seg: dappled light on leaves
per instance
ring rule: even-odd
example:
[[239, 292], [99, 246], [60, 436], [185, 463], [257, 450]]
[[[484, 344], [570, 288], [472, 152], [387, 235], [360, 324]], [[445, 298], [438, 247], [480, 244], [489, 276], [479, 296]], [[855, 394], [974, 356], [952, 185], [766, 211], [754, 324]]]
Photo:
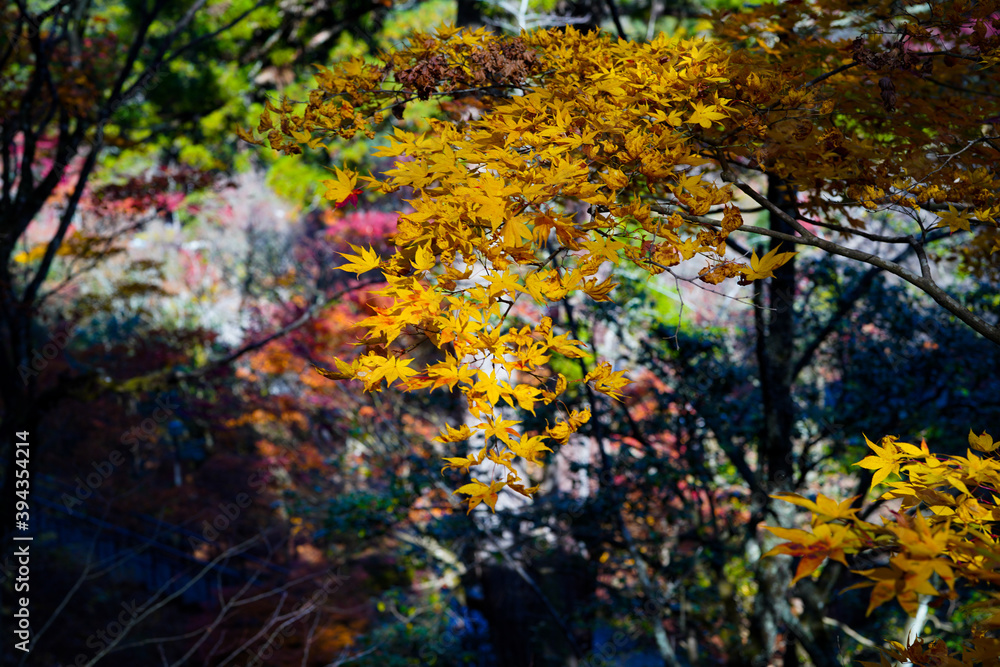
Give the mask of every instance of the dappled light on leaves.
[[[839, 245], [803, 227], [844, 213], [850, 226], [830, 226], [831, 236], [866, 229], [856, 210], [926, 213], [954, 233], [970, 229], [971, 210], [982, 227], [994, 227], [1000, 212], [993, 199], [999, 184], [989, 167], [998, 155], [993, 136], [980, 131], [988, 111], [980, 98], [924, 94], [944, 34], [973, 55], [946, 61], [944, 77], [961, 82], [971, 68], [995, 65], [998, 43], [981, 32], [961, 32], [970, 19], [955, 9], [941, 17], [917, 13], [912, 24], [878, 29], [887, 37], [807, 41], [753, 39], [752, 31], [785, 34], [797, 21], [814, 22], [828, 30], [836, 13], [846, 11], [858, 32], [886, 22], [886, 2], [862, 9], [835, 2], [765, 5], [742, 12], [719, 12], [713, 40], [659, 37], [640, 44], [572, 29], [530, 32], [515, 38], [449, 27], [411, 35], [407, 44], [372, 62], [354, 59], [319, 68], [316, 86], [303, 106], [286, 100], [268, 105], [257, 129], [263, 140], [244, 130], [241, 137], [291, 155], [316, 146], [327, 137], [375, 136], [416, 101], [439, 100], [447, 118], [430, 118], [429, 131], [418, 133], [395, 127], [374, 155], [397, 160], [390, 168], [368, 177], [337, 169], [326, 198], [340, 204], [362, 184], [372, 193], [406, 193], [410, 209], [400, 214], [393, 254], [380, 257], [377, 267], [386, 278], [385, 301], [361, 326], [371, 355], [355, 359], [351, 367], [370, 392], [390, 379], [406, 390], [445, 388], [462, 393], [479, 425], [471, 429], [501, 459], [526, 432], [496, 428], [500, 401], [531, 411], [536, 402], [555, 403], [570, 385], [587, 384], [593, 392], [618, 400], [628, 380], [605, 364], [583, 379], [560, 384], [549, 366], [555, 356], [580, 356], [583, 344], [552, 331], [551, 322], [516, 330], [507, 320], [516, 306], [546, 308], [580, 295], [598, 302], [614, 299], [614, 267], [631, 264], [654, 276], [695, 257], [705, 264], [698, 277], [705, 283], [765, 280], [796, 255], [793, 250], [734, 260], [726, 256], [730, 233], [775, 233], [743, 224], [743, 196], [766, 203], [740, 173], [773, 173], [794, 188], [802, 218], [785, 218], [796, 234], [776, 237], [874, 263], [878, 259]], [[537, 435], [550, 442], [563, 442], [584, 423], [564, 418]], [[408, 363], [423, 340], [446, 351], [446, 361]], [[373, 252], [360, 250], [342, 268], [356, 273], [376, 267]], [[946, 116], [956, 120], [948, 139], [924, 130]], [[939, 289], [929, 278], [896, 272], [924, 290]], [[470, 116], [452, 112], [462, 105], [475, 110]], [[955, 313], [962, 306], [938, 297]], [[890, 126], [884, 115], [899, 109]], [[868, 88], [875, 76], [880, 94]], [[879, 466], [879, 478], [893, 470]]]

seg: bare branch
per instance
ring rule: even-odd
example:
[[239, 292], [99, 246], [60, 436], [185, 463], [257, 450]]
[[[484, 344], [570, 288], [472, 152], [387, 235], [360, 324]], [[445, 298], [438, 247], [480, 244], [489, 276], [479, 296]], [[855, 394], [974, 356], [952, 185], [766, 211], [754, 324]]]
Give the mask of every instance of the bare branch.
[[898, 277], [922, 290], [943, 307], [977, 332], [992, 342], [1000, 345], [1000, 328], [987, 322], [967, 309], [958, 301], [939, 286], [929, 277], [919, 276], [893, 261], [885, 259], [877, 255], [837, 244], [817, 236], [803, 227], [797, 219], [784, 212], [730, 172], [727, 172], [728, 179], [747, 195], [789, 224], [794, 229], [800, 233], [801, 237], [750, 226], [742, 226], [737, 231], [756, 233], [800, 244], [819, 248], [833, 254], [876, 266]]

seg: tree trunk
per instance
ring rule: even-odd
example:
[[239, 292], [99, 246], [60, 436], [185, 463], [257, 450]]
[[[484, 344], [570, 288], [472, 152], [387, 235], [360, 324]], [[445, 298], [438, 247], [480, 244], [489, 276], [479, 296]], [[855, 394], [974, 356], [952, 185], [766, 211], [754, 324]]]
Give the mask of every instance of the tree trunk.
[[[774, 276], [765, 286], [755, 283], [755, 306], [756, 352], [759, 368], [764, 418], [758, 453], [760, 486], [769, 494], [794, 490], [793, 430], [797, 415], [792, 390], [795, 377], [795, 361], [796, 333], [794, 308], [798, 275], [795, 258], [774, 271]], [[785, 633], [789, 652], [795, 653], [795, 644], [800, 644], [816, 667], [840, 667], [836, 642], [822, 622], [825, 600], [805, 595], [802, 603], [808, 608], [801, 618], [794, 615], [790, 603], [792, 558], [785, 556], [758, 559], [780, 540], [767, 533], [752, 536], [748, 549], [751, 559], [757, 559], [755, 574], [758, 589], [751, 618], [751, 648], [750, 663], [756, 667], [770, 664], [776, 652], [778, 635]], [[791, 216], [797, 215], [794, 190], [773, 175], [768, 178], [768, 199]], [[793, 505], [764, 496], [765, 516], [769, 524], [790, 528], [795, 514]], [[783, 220], [772, 214], [770, 228], [788, 234], [795, 233]], [[795, 245], [783, 244], [780, 252], [795, 252]], [[768, 251], [776, 249], [781, 243], [771, 239]]]
[[[792, 430], [795, 414], [791, 390], [793, 354], [795, 339], [794, 305], [796, 274], [795, 258], [774, 271], [774, 276], [766, 286], [756, 283], [754, 296], [756, 344], [764, 418], [758, 453], [760, 485], [768, 493], [790, 490], [792, 482]], [[751, 665], [760, 666], [768, 665], [774, 653], [784, 614], [791, 575], [787, 556], [758, 560], [755, 573], [758, 588], [751, 620]], [[783, 183], [773, 175], [768, 178], [768, 198], [785, 212], [795, 215], [794, 192], [789, 193]], [[760, 544], [750, 544], [751, 558], [758, 557], [769, 548], [767, 537], [761, 536]], [[771, 215], [770, 228], [792, 234], [787, 224], [776, 216]], [[765, 506], [784, 515], [780, 504], [767, 497], [761, 499]], [[772, 239], [768, 250], [773, 250], [779, 243]], [[795, 251], [792, 247], [783, 247], [782, 251]]]
[[456, 26], [473, 29], [483, 26], [481, 6], [479, 0], [457, 0], [457, 7]]
[[532, 667], [536, 662], [531, 640], [532, 620], [530, 610], [538, 604], [535, 595], [514, 569], [503, 565], [486, 565], [482, 572], [482, 582], [484, 602], [483, 613], [488, 623], [491, 641], [499, 667]]

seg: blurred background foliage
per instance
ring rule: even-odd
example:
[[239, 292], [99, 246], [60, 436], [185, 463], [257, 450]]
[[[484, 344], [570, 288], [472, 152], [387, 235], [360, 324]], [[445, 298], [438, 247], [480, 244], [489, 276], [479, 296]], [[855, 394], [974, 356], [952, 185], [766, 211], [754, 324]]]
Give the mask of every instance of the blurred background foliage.
[[[312, 65], [389, 50], [412, 31], [454, 22], [499, 30], [570, 24], [607, 30], [641, 41], [661, 32], [711, 35], [705, 10], [741, 6], [735, 2], [410, 0], [32, 1], [4, 3], [0, 108], [5, 154], [17, 159], [3, 171], [4, 185], [42, 198], [34, 211], [4, 204], [4, 426], [30, 418], [37, 532], [32, 596], [37, 645], [29, 658], [4, 652], [4, 664], [530, 665], [665, 664], [656, 636], [664, 631], [680, 665], [751, 664], [760, 541], [753, 528], [763, 518], [769, 486], [754, 455], [765, 408], [760, 381], [760, 332], [746, 292], [715, 292], [681, 277], [651, 280], [625, 274], [615, 303], [578, 303], [550, 315], [614, 364], [636, 369], [625, 402], [608, 406], [581, 392], [568, 407], [594, 411], [589, 429], [529, 472], [544, 487], [535, 502], [465, 516], [440, 470], [442, 449], [430, 439], [441, 425], [465, 419], [451, 395], [362, 394], [358, 387], [329, 382], [313, 370], [354, 354], [352, 324], [365, 316], [379, 278], [333, 271], [350, 244], [386, 248], [402, 197], [371, 198], [338, 210], [323, 204], [318, 186], [335, 164], [370, 171], [389, 166], [370, 154], [385, 137], [339, 142], [292, 160], [237, 142], [233, 127], [254, 125], [266, 101], [303, 100], [312, 86]], [[963, 433], [1000, 417], [997, 349], [900, 284], [831, 258], [803, 257], [786, 314], [797, 321], [795, 347], [803, 361], [794, 382], [794, 487], [805, 495], [851, 496], [868, 488], [853, 463], [864, 455], [863, 433], [932, 441], [941, 453], [964, 451]], [[841, 665], [873, 654], [871, 641], [902, 634], [906, 619], [897, 608], [866, 619], [864, 595], [838, 592], [855, 581], [842, 567], [828, 563], [819, 579], [801, 581], [788, 595]], [[951, 608], [933, 609], [925, 631], [957, 642], [972, 621]], [[996, 310], [996, 286], [971, 274], [956, 277], [966, 302]], [[797, 665], [810, 659], [784, 628], [773, 665]], [[155, 605], [114, 632], [108, 629], [124, 604]], [[424, 129], [435, 107], [413, 103], [401, 124]], [[16, 568], [8, 555], [3, 562], [2, 602], [8, 614]], [[563, 359], [556, 366], [569, 377], [583, 376], [591, 362]], [[46, 67], [57, 93], [32, 91], [33, 79]], [[10, 310], [37, 277], [40, 289], [25, 309]], [[542, 408], [516, 418], [541, 425], [552, 416]], [[204, 583], [204, 593], [172, 594], [187, 581]], [[60, 153], [61, 133], [76, 133], [69, 151]], [[111, 96], [120, 76], [129, 96]], [[47, 257], [50, 240], [59, 233], [65, 240]]]

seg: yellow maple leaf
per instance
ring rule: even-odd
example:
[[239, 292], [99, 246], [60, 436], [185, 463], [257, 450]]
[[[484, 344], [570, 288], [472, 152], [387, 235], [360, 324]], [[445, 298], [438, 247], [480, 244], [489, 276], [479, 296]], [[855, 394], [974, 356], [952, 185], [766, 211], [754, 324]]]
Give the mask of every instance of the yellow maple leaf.
[[322, 375], [330, 379], [336, 380], [353, 379], [356, 375], [356, 369], [351, 365], [338, 359], [334, 359], [338, 371], [333, 371], [314, 365], [313, 368]]
[[751, 259], [751, 267], [745, 267], [741, 270], [746, 279], [751, 281], [773, 277], [773, 271], [789, 261], [789, 260], [798, 253], [793, 252], [777, 253], [780, 244], [760, 258], [753, 251]]
[[596, 301], [611, 301], [609, 293], [619, 285], [613, 281], [610, 277], [599, 283], [596, 278], [585, 281], [583, 289], [586, 294]]
[[518, 247], [523, 241], [532, 239], [533, 235], [531, 229], [527, 226], [525, 218], [521, 216], [517, 216], [508, 219], [504, 225], [503, 236], [504, 245], [507, 247]]
[[708, 184], [702, 178], [700, 174], [691, 174], [677, 171], [676, 176], [678, 180], [678, 185], [674, 187], [674, 191], [679, 194], [683, 191], [687, 191], [693, 196], [698, 199], [704, 198], [708, 195], [708, 191], [704, 186]]
[[540, 391], [538, 388], [528, 384], [519, 384], [513, 390], [512, 395], [517, 401], [521, 408], [529, 411], [535, 415], [534, 404], [539, 399]]
[[436, 260], [434, 254], [425, 246], [420, 246], [416, 251], [414, 259], [412, 263], [414, 269], [418, 271], [428, 271], [436, 265]]
[[796, 529], [788, 529], [776, 526], [762, 526], [778, 537], [789, 541], [771, 549], [764, 557], [776, 554], [783, 554], [802, 557], [792, 582], [794, 583], [815, 571], [827, 558], [832, 559], [847, 565], [844, 549], [855, 545], [857, 540], [849, 531], [848, 526], [819, 523], [813, 527], [813, 533]]
[[570, 358], [581, 358], [585, 354], [579, 349], [585, 346], [584, 342], [573, 339], [569, 339], [568, 334], [562, 334], [554, 336], [550, 335], [547, 340], [548, 349]]
[[378, 255], [372, 248], [364, 249], [353, 245], [349, 246], [359, 254], [353, 255], [345, 253], [337, 253], [351, 261], [347, 264], [336, 267], [337, 269], [356, 273], [359, 278], [361, 274], [380, 266], [381, 260]]
[[539, 489], [539, 485], [531, 487], [525, 488], [523, 484], [508, 481], [507, 487], [529, 498]]
[[620, 400], [622, 395], [618, 390], [630, 383], [631, 381], [623, 376], [626, 371], [620, 371], [614, 372], [610, 363], [604, 361], [584, 377], [584, 382], [593, 381], [595, 390], [611, 397], [616, 400]]
[[544, 451], [554, 451], [544, 445], [544, 438], [541, 436], [533, 436], [521, 435], [520, 440], [509, 444], [510, 449], [517, 455], [532, 463], [541, 464], [537, 457]]
[[522, 422], [517, 421], [505, 420], [501, 418], [494, 419], [488, 415], [486, 422], [480, 423], [476, 426], [482, 429], [487, 440], [491, 437], [497, 437], [510, 447], [511, 437], [520, 435], [511, 427]]
[[[582, 245], [590, 251], [595, 258], [600, 258], [618, 264], [622, 258], [620, 254], [626, 244], [613, 238], [603, 236], [592, 240], [585, 241]], [[567, 285], [567, 289], [572, 289], [572, 286]]]
[[490, 284], [489, 289], [489, 296], [493, 297], [499, 294], [505, 293], [509, 295], [516, 295], [517, 291], [521, 289], [518, 283], [518, 275], [505, 270], [502, 274], [495, 274], [486, 277]]
[[994, 442], [993, 437], [984, 431], [982, 435], [978, 436], [970, 429], [968, 440], [971, 447], [975, 450], [985, 452], [992, 452], [1000, 445], [1000, 441]]
[[325, 199], [339, 203], [344, 201], [353, 194], [357, 183], [357, 173], [350, 170], [342, 170], [335, 167], [336, 180], [328, 179], [323, 181], [323, 185], [327, 188], [324, 195]]
[[435, 441], [444, 443], [459, 442], [469, 439], [473, 434], [473, 432], [468, 425], [463, 424], [460, 428], [454, 429], [446, 425], [446, 431], [433, 439]]
[[435, 389], [445, 385], [449, 386], [449, 390], [453, 390], [457, 383], [461, 382], [470, 386], [474, 384], [473, 380], [476, 370], [464, 365], [459, 365], [457, 361], [452, 356], [445, 361], [428, 367], [427, 372], [428, 377], [432, 379], [431, 390]]
[[525, 286], [523, 290], [530, 294], [535, 301], [539, 304], [545, 304], [547, 295], [550, 285], [538, 272], [531, 272], [524, 278]]
[[473, 391], [484, 395], [488, 401], [490, 405], [495, 405], [499, 401], [501, 397], [509, 393], [509, 385], [505, 386], [507, 384], [497, 380], [495, 370], [488, 375], [483, 370], [478, 370], [481, 379], [473, 385]]
[[933, 227], [935, 228], [947, 226], [951, 234], [957, 231], [969, 231], [972, 214], [964, 211], [958, 211], [953, 205], [949, 204], [949, 211], [937, 213], [941, 221]]
[[874, 470], [872, 482], [873, 487], [887, 478], [892, 473], [899, 474], [900, 464], [897, 455], [897, 450], [894, 442], [883, 441], [885, 446], [880, 446], [873, 443], [864, 435], [867, 444], [876, 454], [870, 455], [855, 464], [866, 469]]
[[[897, 566], [894, 562], [890, 561], [889, 567], [876, 568], [868, 570], [864, 570], [857, 572], [875, 581], [866, 612], [867, 617], [878, 607], [901, 594], [905, 588], [905, 579], [906, 573]], [[899, 599], [902, 605], [904, 603], [903, 599]]]
[[850, 507], [857, 496], [849, 498], [838, 504], [835, 500], [819, 493], [815, 502], [814, 502], [798, 494], [784, 492], [771, 495], [772, 498], [780, 499], [805, 508], [827, 521], [831, 521], [839, 519], [850, 519], [854, 517], [858, 510]]
[[494, 481], [487, 485], [477, 479], [473, 479], [470, 483], [464, 485], [455, 491], [453, 495], [459, 493], [466, 494], [470, 496], [467, 500], [469, 504], [469, 508], [467, 514], [479, 504], [485, 502], [495, 513], [495, 506], [498, 499], [498, 492], [506, 485], [506, 481]]
[[489, 447], [483, 447], [477, 455], [471, 454], [466, 457], [445, 457], [442, 459], [448, 463], [442, 468], [441, 473], [448, 469], [455, 469], [461, 472], [468, 472], [470, 467], [481, 464], [487, 454]]
[[363, 374], [358, 372], [357, 377], [363, 380], [368, 388], [376, 385], [384, 377], [388, 386], [398, 379], [404, 382], [410, 377], [417, 374], [416, 370], [407, 367], [414, 359], [402, 359], [396, 356], [383, 357], [379, 355], [369, 355], [365, 364], [368, 370]]
[[591, 414], [589, 410], [578, 411], [574, 410], [570, 414], [567, 420], [558, 422], [554, 425], [546, 428], [546, 435], [557, 442], [564, 443], [568, 440], [569, 436], [576, 432], [581, 426], [589, 421]]
[[687, 123], [698, 124], [704, 128], [710, 128], [713, 121], [720, 120], [726, 118], [726, 114], [715, 111], [719, 108], [715, 105], [707, 105], [697, 102], [691, 102], [694, 111], [689, 117]]

